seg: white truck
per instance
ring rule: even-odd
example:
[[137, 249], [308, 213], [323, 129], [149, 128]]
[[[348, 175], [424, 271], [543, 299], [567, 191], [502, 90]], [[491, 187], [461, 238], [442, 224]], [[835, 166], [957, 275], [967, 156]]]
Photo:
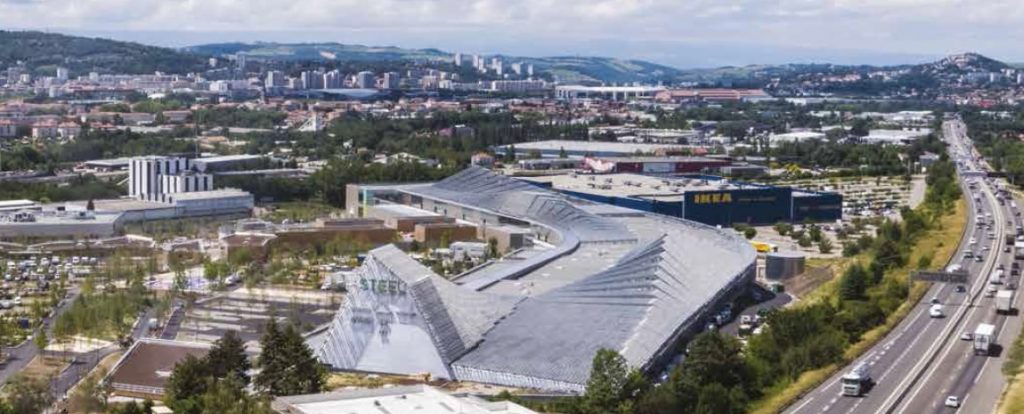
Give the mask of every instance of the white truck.
[[842, 394], [845, 396], [852, 396], [857, 397], [863, 395], [868, 389], [872, 383], [869, 366], [866, 362], [862, 361], [851, 369], [850, 371], [841, 378]]
[[1012, 309], [1013, 295], [1014, 292], [1012, 290], [1004, 289], [998, 291], [995, 296], [996, 310], [997, 313], [1010, 313]]
[[990, 351], [991, 346], [994, 342], [995, 326], [991, 324], [981, 323], [976, 329], [973, 336], [973, 347], [975, 355], [988, 355]]
[[990, 276], [989, 283], [994, 285], [998, 285], [1003, 283], [1004, 271], [1001, 269], [996, 269]]

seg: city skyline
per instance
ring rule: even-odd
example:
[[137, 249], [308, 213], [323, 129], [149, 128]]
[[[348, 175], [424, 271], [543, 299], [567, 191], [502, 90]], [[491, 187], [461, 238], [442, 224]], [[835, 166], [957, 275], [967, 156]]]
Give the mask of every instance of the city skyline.
[[[765, 5], [748, 1], [721, 2], [689, 1], [679, 4], [656, 1], [596, 2], [494, 1], [457, 2], [445, 1], [383, 1], [364, 8], [350, 1], [299, 4], [282, 7], [279, 3], [261, 1], [241, 3], [229, 0], [205, 3], [187, 1], [131, 2], [88, 1], [57, 8], [48, 0], [0, 0], [0, 12], [19, 24], [10, 28], [40, 30], [104, 37], [172, 47], [227, 41], [330, 42], [531, 56], [566, 55], [594, 55], [648, 60], [681, 68], [812, 62], [883, 64], [919, 63], [952, 53], [974, 51], [1010, 62], [1024, 60], [1024, 56], [1011, 45], [1024, 34], [1018, 25], [1024, 10], [1009, 1], [983, 2], [942, 1], [925, 3], [915, 0], [890, 1], [824, 2], [787, 0]], [[936, 21], [962, 22], [962, 25], [935, 25]]]

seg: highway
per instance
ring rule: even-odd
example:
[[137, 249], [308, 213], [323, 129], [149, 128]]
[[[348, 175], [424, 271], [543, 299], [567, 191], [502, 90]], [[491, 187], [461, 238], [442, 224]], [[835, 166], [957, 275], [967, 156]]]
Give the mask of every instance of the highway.
[[[951, 396], [958, 392], [957, 387], [968, 387], [974, 376], [958, 375], [954, 384], [946, 385], [940, 377], [946, 378], [946, 369], [955, 370], [959, 364], [965, 369], [985, 370], [998, 369], [995, 363], [985, 364], [984, 356], [969, 360], [963, 354], [973, 355], [970, 342], [958, 339], [963, 330], [973, 330], [980, 318], [995, 314], [989, 299], [983, 297], [989, 275], [1000, 263], [1008, 268], [1013, 256], [1003, 252], [1004, 238], [1008, 219], [1020, 220], [998, 203], [995, 186], [978, 177], [983, 175], [966, 138], [966, 128], [958, 121], [947, 121], [943, 126], [951, 157], [956, 160], [963, 160], [958, 167], [962, 188], [970, 211], [965, 232], [951, 263], [958, 263], [970, 274], [968, 282], [961, 293], [954, 284], [934, 283], [923, 299], [894, 330], [850, 365], [866, 362], [869, 366], [875, 386], [861, 397], [841, 396], [840, 379], [850, 368], [842, 369], [787, 409], [786, 413], [873, 413], [942, 411], [946, 395], [940, 391], [948, 389]], [[928, 310], [933, 300], [942, 304], [945, 316], [941, 318], [929, 317]], [[966, 251], [983, 256], [981, 261], [965, 258]], [[968, 181], [975, 181], [976, 191], [969, 188]], [[982, 399], [966, 400], [967, 407]], [[964, 412], [992, 412], [991, 408], [981, 410]], [[965, 390], [959, 396], [964, 399], [967, 394]], [[986, 226], [993, 222], [991, 231]]]
[[[947, 342], [940, 355], [898, 405], [891, 408], [891, 412], [935, 413], [957, 411], [956, 408], [946, 407], [942, 404], [946, 396], [955, 396], [961, 399], [962, 405], [958, 410], [970, 413], [986, 413], [995, 412], [996, 405], [1006, 382], [1000, 370], [1006, 354], [1006, 348], [1020, 332], [1022, 321], [1019, 317], [1020, 301], [1015, 295], [1013, 304], [1016, 310], [1008, 315], [995, 312], [994, 298], [980, 296], [970, 310], [961, 331], [973, 331], [981, 322], [996, 326], [996, 346], [990, 355], [975, 355], [970, 341], [955, 339]], [[1015, 206], [1020, 200], [1008, 200], [993, 209], [993, 217], [1000, 226], [1005, 225], [1009, 233], [1014, 234], [1015, 228], [1023, 224]], [[1006, 269], [1010, 269], [1015, 260], [1013, 253], [1001, 253], [999, 263]], [[1005, 283], [1020, 286], [1020, 276], [1011, 275]], [[965, 131], [961, 130], [955, 131], [965, 145], [969, 145]]]

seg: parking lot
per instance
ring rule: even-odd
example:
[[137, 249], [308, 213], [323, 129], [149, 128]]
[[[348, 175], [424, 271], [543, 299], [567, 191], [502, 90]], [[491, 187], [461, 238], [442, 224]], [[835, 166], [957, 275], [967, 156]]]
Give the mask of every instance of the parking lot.
[[214, 342], [230, 330], [238, 331], [250, 352], [259, 352], [259, 341], [265, 325], [271, 317], [275, 317], [280, 324], [293, 323], [306, 332], [329, 322], [341, 301], [341, 295], [332, 292], [270, 288], [266, 289], [249, 289], [241, 288], [198, 302], [187, 309], [184, 319], [174, 334], [174, 339], [197, 342]]

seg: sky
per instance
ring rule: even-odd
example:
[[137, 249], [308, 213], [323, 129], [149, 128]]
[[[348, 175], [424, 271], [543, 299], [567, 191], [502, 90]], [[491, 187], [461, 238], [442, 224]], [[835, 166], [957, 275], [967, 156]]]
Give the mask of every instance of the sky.
[[1024, 62], [1024, 49], [1017, 47], [1024, 39], [1024, 2], [1017, 0], [302, 0], [0, 0], [0, 28], [38, 30], [103, 37], [174, 47], [226, 41], [331, 42], [437, 49], [470, 53], [498, 53], [523, 56], [592, 55], [642, 59], [683, 68], [734, 65], [823, 62], [850, 64], [918, 63], [953, 53], [972, 51], [1010, 62]]

